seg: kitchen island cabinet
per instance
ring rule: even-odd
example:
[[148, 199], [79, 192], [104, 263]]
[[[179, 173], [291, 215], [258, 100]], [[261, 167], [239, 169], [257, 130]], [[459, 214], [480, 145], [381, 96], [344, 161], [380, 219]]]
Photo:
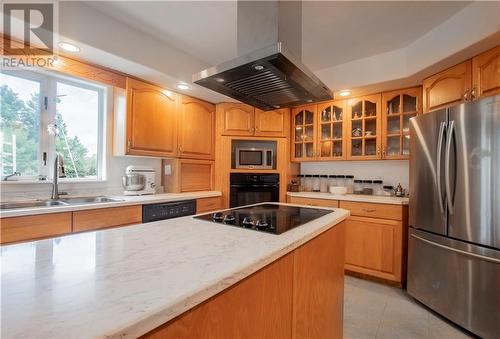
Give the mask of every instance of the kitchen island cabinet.
[[190, 216], [122, 228], [115, 228], [22, 244], [2, 246], [2, 303], [2, 335], [6, 337], [46, 338], [51, 337], [120, 338], [124, 339], [141, 337], [162, 338], [195, 338], [199, 337], [226, 338], [338, 338], [342, 336], [343, 304], [344, 220], [348, 215], [348, 211], [336, 209], [326, 215], [279, 235], [270, 234], [203, 221]]
[[[344, 225], [341, 223], [327, 231], [247, 278], [233, 287], [223, 292], [206, 302], [147, 334], [141, 338], [184, 339], [209, 337], [214, 338], [338, 338], [342, 338], [343, 304], [343, 266], [342, 261], [344, 245]], [[248, 321], [250, 314], [252, 321]]]

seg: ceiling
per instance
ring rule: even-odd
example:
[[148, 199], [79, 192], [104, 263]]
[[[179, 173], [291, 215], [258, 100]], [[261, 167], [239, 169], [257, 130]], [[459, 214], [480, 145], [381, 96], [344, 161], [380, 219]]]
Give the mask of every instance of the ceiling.
[[115, 1], [111, 2], [105, 1], [86, 2], [86, 4], [122, 22], [156, 38], [165, 43], [175, 47], [192, 56], [209, 64], [216, 64], [234, 57], [236, 53], [236, 2], [230, 1], [186, 1], [182, 2], [178, 1]]
[[[404, 47], [447, 19], [470, 3], [458, 1], [384, 1], [380, 2], [352, 1], [303, 1], [302, 32], [303, 60], [310, 69], [316, 70], [334, 66], [345, 62]], [[224, 62], [236, 56], [237, 4], [233, 1], [188, 1], [184, 2], [172, 1], [137, 2], [117, 1], [112, 2], [98, 1], [87, 4], [110, 16], [181, 50], [212, 65]]]
[[[478, 43], [490, 37], [500, 33], [500, 2], [425, 1], [303, 1], [302, 22], [302, 62], [335, 92], [343, 88], [360, 89], [353, 94], [362, 94], [362, 90], [394, 88], [417, 84], [438, 67], [448, 67], [485, 49], [487, 45]], [[173, 88], [178, 80], [190, 82], [192, 74], [231, 59], [237, 56], [237, 1], [70, 1], [60, 3], [60, 33], [69, 39], [84, 44], [82, 58]], [[192, 95], [214, 102], [229, 99], [192, 83]]]
[[303, 5], [303, 60], [313, 71], [334, 66], [350, 61], [405, 47], [435, 27], [466, 6], [470, 2], [440, 1], [374, 1], [370, 2], [362, 1], [341, 2], [319, 1], [305, 1]]

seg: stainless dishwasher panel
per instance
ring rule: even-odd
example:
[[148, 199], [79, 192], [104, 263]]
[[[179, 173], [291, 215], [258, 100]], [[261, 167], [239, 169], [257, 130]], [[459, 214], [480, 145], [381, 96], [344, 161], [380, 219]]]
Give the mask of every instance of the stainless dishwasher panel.
[[410, 228], [409, 233], [408, 273], [407, 290], [410, 295], [437, 312], [468, 330], [484, 338], [498, 338], [500, 331], [500, 251], [477, 246]]

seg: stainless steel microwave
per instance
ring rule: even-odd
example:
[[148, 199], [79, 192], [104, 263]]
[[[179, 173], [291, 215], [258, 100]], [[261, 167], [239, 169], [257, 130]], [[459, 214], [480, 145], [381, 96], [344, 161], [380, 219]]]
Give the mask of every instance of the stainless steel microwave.
[[274, 163], [274, 152], [272, 149], [256, 148], [236, 148], [235, 161], [235, 168], [258, 169], [273, 169]]

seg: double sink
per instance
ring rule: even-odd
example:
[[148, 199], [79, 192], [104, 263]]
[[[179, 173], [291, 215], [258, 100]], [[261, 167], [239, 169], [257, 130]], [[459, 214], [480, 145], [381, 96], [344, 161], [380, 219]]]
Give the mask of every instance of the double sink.
[[116, 202], [120, 202], [125, 200], [120, 199], [102, 196], [96, 196], [98, 197], [67, 198], [53, 199], [43, 200], [39, 200], [27, 202], [20, 202], [4, 203], [0, 204], [0, 210], [14, 209], [31, 208], [42, 207], [65, 206], [99, 203]]

